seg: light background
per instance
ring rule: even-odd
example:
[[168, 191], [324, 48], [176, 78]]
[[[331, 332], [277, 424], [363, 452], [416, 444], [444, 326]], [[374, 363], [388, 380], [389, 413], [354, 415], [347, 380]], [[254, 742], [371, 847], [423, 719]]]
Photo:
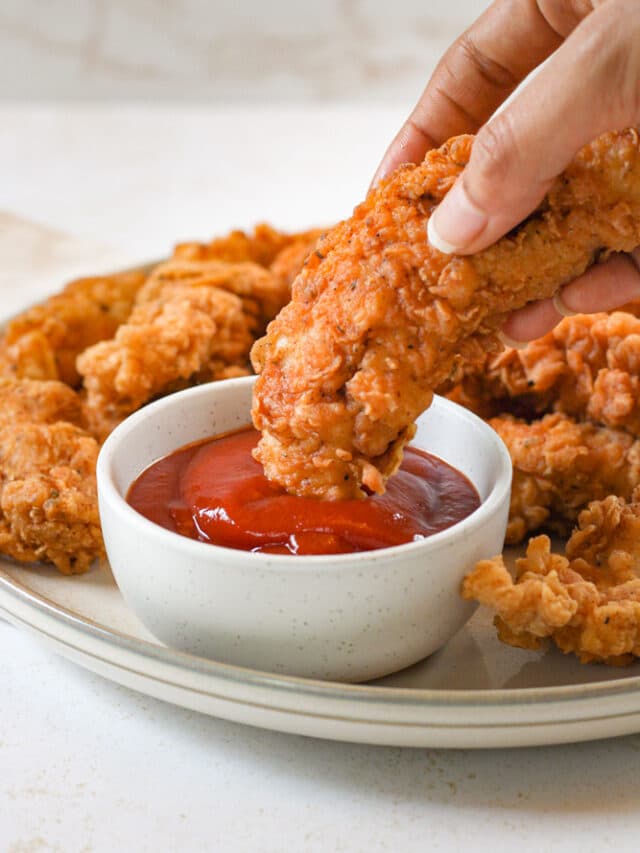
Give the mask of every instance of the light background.
[[[162, 257], [177, 239], [204, 238], [264, 218], [281, 227], [299, 228], [334, 221], [362, 197], [379, 157], [448, 44], [489, 4], [480, 0], [326, 0], [307, 2], [214, 2], [191, 0], [0, 0], [0, 102], [0, 140], [0, 208], [23, 217], [0, 216], [0, 312], [6, 316], [57, 288], [70, 276], [100, 271], [104, 265]], [[478, 853], [599, 853], [603, 850], [636, 851], [639, 833], [640, 735], [592, 744], [509, 751], [406, 750], [322, 742], [237, 726], [166, 705], [86, 673], [0, 622], [2, 707], [0, 727], [0, 850], [15, 853], [146, 851], [303, 851], [307, 853], [474, 850]], [[33, 230], [34, 219], [48, 228]]]
[[277, 0], [270, 2], [231, 0], [31, 0], [0, 0], [0, 99], [113, 100], [222, 102], [257, 101], [264, 103], [287, 101], [411, 102], [417, 97], [446, 46], [490, 4], [484, 0]]

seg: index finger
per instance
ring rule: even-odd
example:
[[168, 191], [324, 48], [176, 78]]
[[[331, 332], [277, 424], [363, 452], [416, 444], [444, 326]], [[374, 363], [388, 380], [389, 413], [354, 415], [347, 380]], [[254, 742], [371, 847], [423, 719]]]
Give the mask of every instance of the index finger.
[[550, 55], [588, 12], [570, 12], [566, 0], [547, 0], [545, 4], [530, 0], [497, 0], [475, 23], [454, 42], [441, 59], [417, 105], [390, 145], [376, 173], [373, 183], [377, 182], [402, 163], [421, 161], [428, 150], [441, 144], [452, 136], [476, 131], [529, 73]]

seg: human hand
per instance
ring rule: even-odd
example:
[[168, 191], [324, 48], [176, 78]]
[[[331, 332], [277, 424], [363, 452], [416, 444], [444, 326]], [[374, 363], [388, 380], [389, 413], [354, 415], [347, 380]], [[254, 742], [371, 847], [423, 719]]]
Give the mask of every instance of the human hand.
[[[429, 221], [428, 236], [432, 246], [446, 253], [470, 254], [488, 247], [531, 213], [538, 206], [554, 179], [569, 163], [579, 148], [603, 132], [637, 125], [640, 120], [640, 4], [635, 0], [498, 0], [446, 51], [413, 112], [390, 145], [374, 178], [375, 183], [403, 162], [420, 162], [428, 150], [454, 135], [477, 132], [469, 164]], [[567, 314], [609, 310], [640, 297], [640, 247], [629, 255], [617, 254], [566, 285], [554, 299], [533, 303], [510, 315], [503, 329], [503, 337], [513, 345], [542, 336]], [[548, 62], [498, 114], [493, 115], [524, 78], [548, 58]]]

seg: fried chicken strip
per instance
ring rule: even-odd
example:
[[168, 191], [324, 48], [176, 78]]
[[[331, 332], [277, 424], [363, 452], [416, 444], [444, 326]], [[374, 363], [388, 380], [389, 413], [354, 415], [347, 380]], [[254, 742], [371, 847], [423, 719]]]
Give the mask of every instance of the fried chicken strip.
[[320, 237], [325, 233], [326, 229], [312, 229], [312, 230], [295, 235], [293, 240], [278, 253], [268, 269], [280, 280], [288, 295], [287, 302], [290, 297], [291, 287], [293, 282], [305, 264], [310, 254], [315, 248]]
[[87, 570], [95, 558], [103, 555], [103, 544], [99, 520], [95, 474], [98, 444], [79, 424], [82, 420], [82, 408], [77, 395], [67, 386], [59, 382], [1, 379], [0, 384], [0, 553], [25, 562], [41, 561], [53, 563], [64, 574], [82, 573]]
[[137, 297], [137, 304], [154, 300], [175, 285], [207, 286], [218, 287], [234, 293], [241, 298], [247, 316], [255, 318], [255, 334], [262, 334], [266, 326], [289, 300], [291, 283], [300, 270], [322, 233], [320, 229], [291, 234], [276, 231], [266, 224], [259, 224], [251, 236], [237, 230], [222, 238], [216, 238], [208, 244], [196, 243], [178, 244], [169, 260], [155, 267]]
[[363, 497], [366, 491], [383, 492], [385, 480], [398, 468], [404, 444], [414, 435], [414, 419], [430, 405], [434, 389], [458, 374], [462, 365], [500, 347], [495, 334], [509, 312], [532, 300], [552, 295], [559, 286], [585, 271], [603, 250], [629, 251], [640, 243], [640, 144], [636, 130], [606, 134], [584, 148], [553, 185], [538, 210], [517, 229], [486, 250], [472, 257], [446, 256], [431, 248], [425, 237], [426, 221], [468, 161], [473, 137], [459, 137], [428, 153], [422, 165], [402, 167], [370, 194], [349, 219], [327, 232], [293, 284], [292, 299], [253, 348], [252, 361], [260, 375], [254, 392], [253, 421], [263, 435], [256, 452], [268, 477], [295, 494], [332, 499]]
[[537, 414], [551, 409], [608, 426], [625, 428], [635, 436], [640, 435], [640, 319], [629, 313], [616, 312], [609, 314], [577, 315], [563, 320], [550, 333], [519, 350], [509, 348], [497, 355], [488, 357], [468, 373], [460, 384], [449, 396], [486, 417], [498, 411], [517, 411]]
[[186, 242], [175, 246], [174, 259], [194, 261], [215, 260], [231, 263], [252, 262], [269, 268], [280, 253], [289, 246], [314, 243], [322, 232], [319, 228], [301, 232], [288, 233], [279, 231], [266, 223], [259, 223], [250, 234], [240, 230], [234, 230], [225, 236], [212, 239], [209, 243], [195, 242]]
[[253, 339], [240, 297], [221, 289], [204, 285], [196, 287], [185, 286], [172, 288], [155, 299], [136, 306], [127, 323], [120, 327], [112, 340], [102, 342], [86, 350], [78, 359], [78, 370], [83, 377], [86, 394], [85, 412], [92, 432], [101, 439], [121, 420], [153, 398], [192, 384], [235, 375], [246, 375], [248, 354]]
[[290, 297], [289, 285], [282, 277], [253, 262], [231, 263], [214, 259], [192, 260], [174, 258], [155, 267], [137, 296], [136, 305], [153, 302], [163, 297], [169, 297], [178, 289], [189, 287], [219, 288], [234, 294], [240, 298], [254, 335], [262, 334], [268, 322], [273, 319]]
[[59, 380], [77, 388], [80, 379], [75, 364], [77, 356], [86, 348], [102, 340], [112, 337], [119, 325], [125, 321], [132, 309], [136, 293], [145, 280], [146, 274], [140, 270], [109, 276], [79, 279], [70, 283], [60, 292], [41, 304], [33, 307], [9, 322], [0, 341], [0, 373], [21, 378], [43, 380]]
[[83, 415], [81, 402], [78, 394], [65, 384], [55, 381], [19, 380], [7, 377], [0, 377], [0, 427], [9, 427], [26, 422], [51, 424], [61, 420], [79, 426], [83, 426]]
[[565, 555], [552, 553], [549, 537], [539, 536], [529, 542], [526, 557], [516, 561], [515, 579], [508, 571], [501, 556], [479, 562], [462, 583], [463, 598], [476, 600], [496, 610], [495, 624], [502, 642], [522, 648], [539, 648], [548, 637], [564, 652], [576, 654], [582, 662], [601, 661], [612, 664], [626, 664], [640, 654], [640, 491], [636, 491], [631, 504], [614, 495], [592, 504], [580, 514], [578, 527], [566, 545]]
[[628, 499], [640, 482], [640, 442], [624, 431], [576, 421], [560, 412], [529, 423], [507, 415], [496, 417], [488, 421], [504, 441], [512, 458], [513, 476], [510, 511], [506, 540], [508, 544], [517, 544], [529, 533], [544, 526], [566, 536], [578, 517], [579, 512], [590, 502], [614, 494]]

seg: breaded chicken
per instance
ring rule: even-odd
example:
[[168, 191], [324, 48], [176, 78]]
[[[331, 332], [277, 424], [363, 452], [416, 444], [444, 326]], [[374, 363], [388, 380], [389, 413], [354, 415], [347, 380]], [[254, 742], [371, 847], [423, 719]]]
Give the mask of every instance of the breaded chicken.
[[209, 243], [193, 242], [178, 244], [174, 251], [174, 259], [201, 261], [206, 260], [216, 260], [237, 263], [249, 261], [268, 268], [282, 250], [295, 243], [307, 242], [319, 235], [318, 228], [303, 232], [288, 233], [279, 231], [266, 223], [261, 223], [255, 226], [253, 233], [247, 233], [240, 230], [234, 230], [225, 236], [212, 239]]
[[4, 380], [0, 381], [0, 553], [21, 561], [40, 561], [53, 563], [64, 574], [80, 573], [87, 570], [95, 558], [103, 554], [103, 544], [99, 520], [95, 477], [98, 443], [78, 425], [82, 420], [81, 404], [77, 396], [68, 386], [56, 381]]
[[147, 277], [144, 272], [127, 272], [114, 275], [79, 279], [68, 284], [63, 290], [40, 305], [35, 306], [9, 322], [0, 341], [0, 373], [22, 379], [57, 379], [74, 387], [78, 386], [80, 378], [76, 369], [76, 358], [86, 347], [113, 336], [118, 326], [126, 320], [133, 306], [135, 295]]
[[260, 335], [290, 297], [289, 284], [279, 276], [253, 262], [230, 263], [218, 260], [189, 260], [174, 258], [155, 267], [146, 282], [137, 295], [136, 304], [146, 303], [169, 297], [177, 289], [188, 287], [220, 288], [234, 294], [240, 298], [253, 334]]
[[295, 494], [331, 499], [363, 497], [367, 492], [383, 492], [385, 480], [398, 468], [405, 443], [414, 435], [416, 417], [430, 405], [434, 389], [460, 374], [461, 366], [499, 348], [495, 333], [509, 312], [535, 299], [551, 296], [560, 285], [585, 271], [604, 250], [630, 250], [640, 243], [640, 144], [636, 130], [606, 134], [584, 148], [554, 184], [536, 212], [514, 231], [483, 252], [471, 257], [445, 256], [428, 245], [425, 229], [427, 220], [468, 162], [473, 137], [459, 137], [428, 153], [422, 165], [402, 167], [371, 192], [352, 217], [326, 233], [292, 286], [292, 299], [253, 348], [252, 361], [260, 375], [254, 391], [253, 421], [263, 435], [256, 452], [268, 477]]
[[253, 339], [241, 299], [235, 295], [219, 288], [207, 286], [192, 287], [188, 286], [174, 288], [154, 300], [140, 304], [133, 311], [127, 323], [121, 326], [112, 340], [102, 342], [86, 350], [78, 359], [78, 369], [83, 378], [86, 395], [85, 413], [92, 433], [103, 439], [118, 422], [153, 398], [186, 386], [232, 375], [244, 375], [250, 347]]
[[495, 356], [487, 357], [484, 362], [470, 370], [463, 380], [448, 396], [486, 417], [495, 412], [512, 411], [535, 415], [551, 409], [608, 426], [625, 428], [634, 435], [640, 435], [640, 319], [629, 313], [617, 311], [611, 314], [578, 315], [564, 319], [551, 332], [520, 350], [510, 348]]
[[0, 373], [20, 378], [43, 380], [60, 380], [73, 387], [77, 387], [80, 379], [75, 364], [77, 356], [86, 348], [102, 340], [112, 337], [119, 325], [125, 321], [133, 306], [136, 293], [145, 280], [146, 274], [140, 270], [108, 276], [80, 279], [70, 283], [60, 292], [41, 304], [33, 307], [9, 322], [0, 340]]
[[84, 425], [81, 401], [77, 393], [63, 383], [56, 381], [18, 380], [14, 378], [0, 377], [0, 427], [9, 427], [25, 422], [50, 424], [59, 421], [64, 421], [80, 426]]
[[513, 476], [510, 511], [506, 540], [508, 544], [520, 543], [527, 534], [545, 527], [563, 535], [568, 534], [580, 511], [590, 502], [614, 494], [628, 499], [640, 481], [640, 441], [624, 431], [578, 422], [559, 412], [528, 423], [507, 415], [494, 418], [488, 421], [504, 441], [510, 453], [513, 465]]
[[566, 545], [565, 555], [552, 553], [549, 537], [539, 536], [529, 542], [526, 557], [516, 561], [515, 579], [507, 570], [502, 557], [481, 561], [463, 581], [462, 595], [495, 609], [495, 621], [501, 641], [518, 647], [536, 649], [549, 637], [563, 652], [576, 654], [582, 662], [601, 661], [618, 665], [628, 663], [640, 654], [640, 494], [637, 490], [630, 504], [613, 495], [592, 504], [580, 514], [578, 527]]
[[295, 235], [295, 239], [278, 253], [269, 267], [272, 273], [276, 275], [286, 289], [289, 298], [292, 284], [296, 277], [301, 271], [309, 256], [315, 248], [320, 237], [325, 233], [326, 229], [315, 229]]

